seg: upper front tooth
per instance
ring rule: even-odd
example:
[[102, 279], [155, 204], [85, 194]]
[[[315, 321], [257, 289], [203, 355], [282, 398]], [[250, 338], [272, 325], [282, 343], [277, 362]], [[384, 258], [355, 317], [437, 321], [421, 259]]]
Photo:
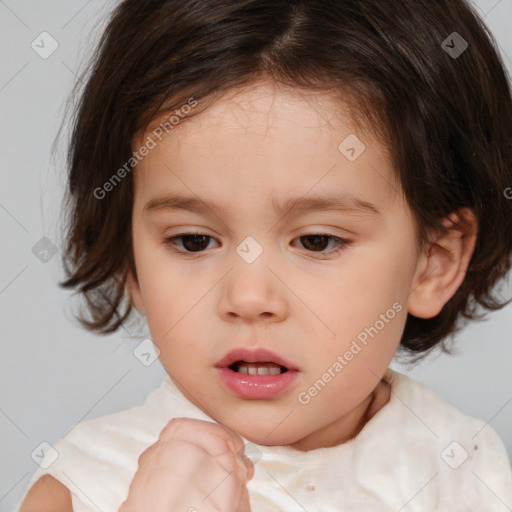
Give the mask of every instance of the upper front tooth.
[[238, 365], [236, 371], [240, 373], [254, 375], [277, 375], [281, 373], [280, 367], [268, 364], [257, 364], [243, 363]]
[[[247, 367], [249, 375], [267, 375], [271, 372], [269, 371], [272, 370], [272, 374], [279, 374], [281, 369], [277, 368], [271, 368], [259, 366], [252, 365]], [[241, 370], [243, 367], [239, 369]]]

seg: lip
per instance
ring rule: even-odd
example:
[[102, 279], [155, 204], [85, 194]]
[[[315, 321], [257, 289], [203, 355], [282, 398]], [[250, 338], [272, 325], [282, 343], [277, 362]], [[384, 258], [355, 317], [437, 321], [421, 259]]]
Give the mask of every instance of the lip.
[[290, 388], [297, 378], [299, 374], [297, 371], [289, 370], [278, 375], [256, 375], [242, 374], [234, 371], [229, 368], [218, 368], [219, 376], [220, 381], [233, 393], [241, 398], [251, 400], [267, 400], [275, 398], [284, 393]]
[[297, 372], [301, 370], [296, 365], [268, 349], [262, 348], [250, 349], [241, 347], [230, 351], [221, 359], [215, 364], [215, 367], [220, 368], [227, 368], [236, 361], [242, 360], [249, 363], [266, 362], [271, 362], [285, 367], [289, 370]]
[[[291, 362], [269, 350], [261, 348], [255, 349], [238, 348], [229, 352], [220, 360], [215, 365], [218, 371], [220, 381], [232, 392], [243, 399], [262, 400], [266, 400], [275, 398], [284, 393], [289, 389], [298, 377], [300, 369]], [[286, 367], [287, 371], [277, 375], [255, 375], [238, 373], [228, 367], [234, 363], [234, 362], [242, 360], [249, 363], [266, 362], [271, 362]]]

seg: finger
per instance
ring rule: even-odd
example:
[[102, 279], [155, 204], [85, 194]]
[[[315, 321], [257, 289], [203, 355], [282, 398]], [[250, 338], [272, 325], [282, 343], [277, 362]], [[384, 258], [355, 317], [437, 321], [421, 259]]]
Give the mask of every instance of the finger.
[[[212, 457], [199, 447], [186, 441], [178, 440], [168, 441], [173, 444], [173, 453], [183, 462], [184, 466], [180, 466], [178, 472], [172, 475], [172, 483], [181, 489], [179, 493], [179, 505], [176, 510], [187, 510], [191, 506], [195, 506], [197, 510], [204, 512], [214, 510], [218, 512], [231, 511], [238, 511], [238, 504], [241, 499], [244, 485], [237, 472], [234, 455], [228, 452], [218, 457]], [[231, 458], [230, 466], [228, 470], [222, 462], [222, 458]]]
[[174, 467], [176, 461], [180, 461], [179, 465], [182, 471], [192, 474], [196, 472], [201, 463], [205, 458], [210, 458], [219, 462], [226, 473], [234, 473], [237, 478], [244, 483], [248, 481], [249, 477], [248, 468], [241, 458], [236, 455], [232, 450], [228, 448], [225, 442], [214, 435], [207, 433], [212, 438], [205, 441], [220, 445], [221, 453], [212, 455], [213, 449], [206, 446], [203, 437], [201, 443], [181, 437], [170, 437], [163, 441], [158, 441], [143, 452], [139, 457], [139, 468], [144, 468], [151, 465], [163, 467], [168, 466]]
[[252, 476], [250, 476], [250, 470], [246, 463], [244, 462], [242, 458], [237, 455], [235, 455], [231, 452], [227, 452], [215, 457], [217, 461], [224, 469], [228, 473], [233, 472], [236, 477], [244, 484], [248, 482]]
[[238, 452], [238, 457], [239, 457], [246, 468], [247, 469], [247, 473], [246, 482], [252, 479], [254, 476], [255, 469], [252, 460], [242, 452]]
[[179, 438], [190, 441], [202, 446], [209, 453], [214, 456], [222, 454], [226, 451], [225, 445], [235, 454], [240, 450], [245, 448], [242, 438], [235, 432], [220, 424], [207, 421], [188, 418], [175, 418], [168, 423], [160, 433], [160, 440], [164, 440], [170, 437]]
[[[204, 464], [199, 471], [195, 480], [204, 494], [203, 503], [209, 502], [219, 511], [233, 510], [238, 512], [239, 506], [242, 501], [244, 489], [246, 489], [245, 483], [238, 475], [236, 471], [226, 471], [219, 457], [208, 460], [215, 466], [209, 466], [209, 464]], [[205, 486], [205, 481], [209, 481], [209, 487]], [[226, 454], [220, 457], [224, 457], [231, 454]]]
[[242, 490], [242, 494], [240, 499], [240, 503], [238, 504], [238, 508], [237, 512], [251, 512], [249, 494], [248, 490], [246, 486], [244, 486]]
[[[243, 471], [240, 477], [242, 481], [246, 482], [253, 478], [254, 474], [254, 466], [251, 459], [244, 455], [245, 448], [245, 444], [241, 437], [235, 432], [224, 425], [205, 421], [188, 418], [177, 418], [167, 425], [162, 432], [161, 437], [164, 438], [169, 435], [173, 435], [182, 439], [191, 441], [203, 447], [206, 452], [214, 456], [218, 456], [226, 452], [225, 447], [217, 439], [227, 440], [227, 445], [238, 458]], [[226, 463], [225, 466], [227, 470], [233, 467]]]

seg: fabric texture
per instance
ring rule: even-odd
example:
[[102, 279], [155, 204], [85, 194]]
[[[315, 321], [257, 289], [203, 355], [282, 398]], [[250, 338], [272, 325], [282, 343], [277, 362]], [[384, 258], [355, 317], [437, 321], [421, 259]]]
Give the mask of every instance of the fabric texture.
[[[420, 383], [389, 368], [384, 378], [391, 386], [390, 401], [373, 416], [356, 437], [338, 446], [302, 452], [287, 446], [261, 446], [244, 440], [247, 454], [255, 464], [254, 477], [248, 484], [252, 512], [357, 511], [390, 512], [504, 512], [512, 510], [512, 472], [504, 444], [489, 424], [463, 414]], [[71, 490], [74, 512], [116, 512], [127, 496], [130, 483], [137, 470], [138, 456], [157, 440], [161, 430], [174, 417], [186, 417], [214, 421], [185, 398], [170, 378], [166, 377], [160, 386], [149, 395], [144, 404], [123, 411], [80, 423], [53, 446], [59, 457], [46, 469], [39, 468], [32, 477], [27, 490], [44, 474], [50, 474]]]

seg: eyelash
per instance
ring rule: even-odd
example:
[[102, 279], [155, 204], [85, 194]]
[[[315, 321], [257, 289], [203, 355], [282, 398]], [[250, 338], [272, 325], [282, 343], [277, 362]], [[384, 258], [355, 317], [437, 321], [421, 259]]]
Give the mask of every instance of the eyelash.
[[[177, 248], [176, 240], [189, 236], [202, 236], [208, 239], [214, 239], [213, 237], [199, 232], [190, 232], [188, 233], [183, 233], [170, 237], [164, 238], [164, 245], [168, 247], [172, 250], [180, 254], [191, 255], [204, 253], [207, 249], [200, 251], [188, 251]], [[346, 239], [325, 233], [313, 233], [300, 236], [298, 239], [316, 236], [325, 237], [330, 240], [334, 240], [340, 245], [337, 249], [325, 252], [323, 251], [308, 251], [312, 253], [335, 255], [340, 253], [347, 249], [352, 242], [351, 240]]]

